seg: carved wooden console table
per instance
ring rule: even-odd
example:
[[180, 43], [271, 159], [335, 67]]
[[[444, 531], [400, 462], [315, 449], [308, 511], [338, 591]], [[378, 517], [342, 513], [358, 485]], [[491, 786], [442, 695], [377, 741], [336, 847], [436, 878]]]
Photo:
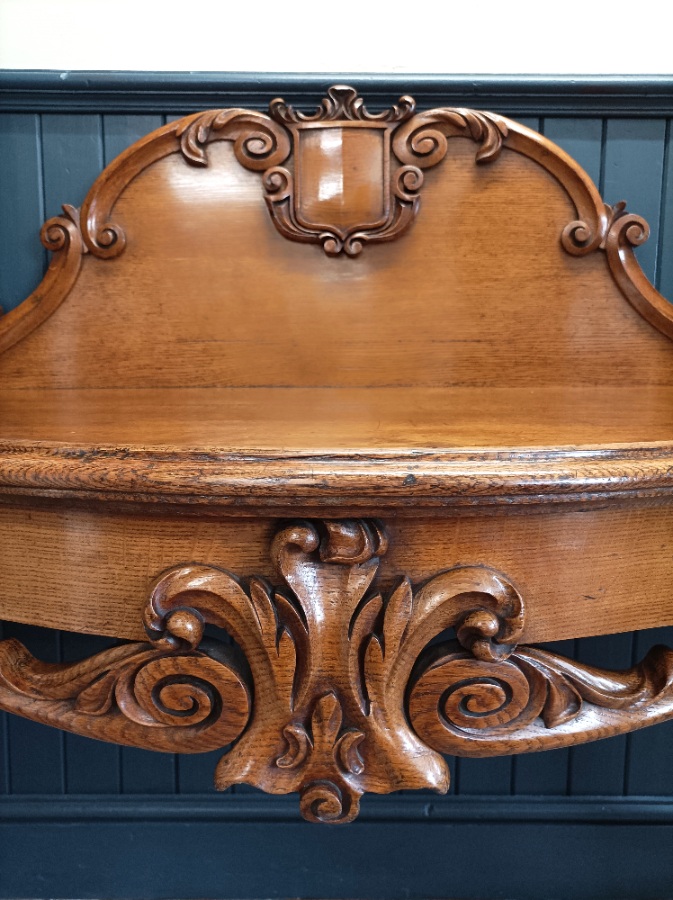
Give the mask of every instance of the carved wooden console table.
[[619, 204], [606, 207], [588, 176], [560, 149], [533, 131], [495, 115], [458, 108], [417, 113], [409, 96], [385, 112], [370, 113], [352, 88], [334, 87], [317, 111], [305, 114], [276, 99], [267, 114], [235, 108], [192, 115], [152, 133], [107, 166], [79, 210], [69, 206], [43, 226], [42, 241], [54, 256], [41, 286], [19, 307], [0, 319], [0, 618], [122, 638], [118, 646], [75, 664], [53, 665], [36, 660], [15, 639], [0, 643], [0, 708], [90, 737], [158, 750], [191, 753], [222, 748], [215, 786], [246, 782], [273, 793], [299, 792], [304, 817], [334, 823], [354, 819], [362, 792], [450, 786], [444, 753], [479, 756], [537, 751], [615, 735], [673, 717], [673, 651], [658, 647], [629, 672], [604, 672], [535, 647], [536, 642], [673, 624], [673, 309], [645, 279], [632, 250], [649, 235], [646, 223]]

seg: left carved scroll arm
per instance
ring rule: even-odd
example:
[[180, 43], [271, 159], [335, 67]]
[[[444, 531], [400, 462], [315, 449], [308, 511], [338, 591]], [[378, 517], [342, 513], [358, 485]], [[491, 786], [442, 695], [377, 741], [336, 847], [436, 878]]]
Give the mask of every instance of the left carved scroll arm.
[[75, 207], [63, 205], [63, 215], [48, 219], [41, 228], [40, 236], [43, 246], [54, 253], [45, 277], [40, 284], [26, 300], [14, 309], [0, 316], [0, 355], [26, 336], [52, 314], [65, 299], [76, 281], [80, 271], [83, 254], [87, 252], [80, 229], [80, 214]]
[[76, 663], [52, 664], [35, 659], [18, 640], [9, 639], [0, 643], [0, 709], [91, 738], [152, 750], [187, 753], [203, 752], [221, 747], [236, 739], [249, 718], [250, 700], [247, 682], [229, 648], [206, 640], [198, 651], [166, 652], [147, 643], [123, 644]]
[[[243, 608], [248, 599], [234, 578], [219, 570], [198, 571], [199, 567], [187, 567], [201, 591], [180, 592], [185, 573], [180, 569], [158, 580], [145, 613], [149, 642], [123, 644], [76, 663], [54, 664], [37, 661], [20, 642], [11, 639], [0, 643], [0, 709], [93, 738], [150, 749], [185, 753], [202, 752], [223, 747], [238, 738], [249, 720], [252, 705], [251, 686], [246, 664], [234, 648], [203, 636], [205, 623], [217, 617], [208, 614], [209, 594], [203, 583], [209, 575], [217, 581], [220, 602], [235, 610], [225, 624], [235, 621], [236, 604]], [[189, 604], [196, 600], [203, 606], [205, 613]]]

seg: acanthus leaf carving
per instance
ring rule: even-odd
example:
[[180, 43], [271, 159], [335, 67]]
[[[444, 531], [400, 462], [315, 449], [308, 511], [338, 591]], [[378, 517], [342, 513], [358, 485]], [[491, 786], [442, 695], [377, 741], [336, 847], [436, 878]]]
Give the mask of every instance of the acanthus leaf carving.
[[142, 643], [123, 644], [81, 662], [68, 664], [49, 664], [36, 661], [18, 641], [11, 639], [0, 643], [0, 706], [30, 717], [87, 736], [143, 748], [181, 752], [202, 752], [220, 747], [234, 740], [245, 727], [250, 711], [250, 693], [244, 675], [228, 649], [213, 642], [203, 642], [200, 649], [183, 652], [167, 651]]
[[[278, 530], [271, 547], [272, 561], [285, 586], [281, 589], [254, 575], [246, 583], [225, 570], [201, 564], [172, 567], [156, 579], [143, 615], [149, 643], [123, 644], [76, 664], [52, 665], [37, 661], [15, 640], [0, 642], [0, 708], [86, 735], [136, 746], [191, 753], [232, 745], [216, 765], [215, 783], [220, 790], [242, 781], [272, 793], [300, 792], [300, 811], [310, 821], [338, 823], [350, 821], [357, 815], [361, 794], [427, 787], [446, 792], [450, 778], [442, 752], [481, 757], [557, 747], [627, 731], [673, 716], [673, 651], [656, 647], [640, 664], [625, 672], [607, 672], [565, 659], [544, 649], [518, 645], [524, 630], [524, 601], [510, 579], [485, 565], [460, 565], [439, 573], [418, 587], [404, 577], [384, 596], [372, 586], [388, 540], [378, 521], [354, 520], [295, 521]], [[239, 646], [231, 647], [203, 636], [207, 623], [225, 630]], [[435, 645], [434, 638], [452, 628], [458, 640]]]
[[416, 115], [413, 119], [397, 130], [393, 139], [393, 149], [396, 155], [403, 163], [421, 168], [430, 168], [442, 161], [448, 150], [448, 138], [457, 136], [469, 138], [479, 145], [476, 154], [476, 162], [483, 163], [491, 161], [497, 158], [509, 133], [507, 121], [495, 114], [459, 108], [438, 108]]
[[[250, 724], [235, 746], [222, 758], [216, 769], [216, 784], [221, 790], [241, 780], [277, 794], [299, 790], [301, 812], [312, 821], [349, 822], [357, 813], [361, 794], [366, 790], [385, 792], [402, 788], [432, 787], [443, 791], [448, 788], [448, 771], [443, 758], [420, 741], [405, 718], [405, 692], [414, 662], [426, 643], [448, 626], [465, 627], [474, 647], [516, 638], [521, 629], [523, 606], [517, 591], [493, 571], [480, 567], [461, 567], [440, 575], [414, 595], [410, 582], [403, 578], [384, 607], [380, 593], [368, 593], [388, 542], [379, 524], [368, 520], [341, 520], [316, 523], [299, 521], [281, 530], [273, 541], [272, 558], [291, 593], [272, 592], [253, 581], [241, 607], [255, 610], [245, 630], [226, 608], [230, 602], [220, 594], [218, 571], [192, 567], [168, 571], [155, 588], [146, 621], [150, 629], [158, 630], [169, 611], [194, 605], [207, 621], [227, 629], [240, 644], [251, 665], [256, 700]], [[279, 633], [294, 652], [281, 659]], [[489, 618], [484, 632], [477, 616], [480, 612]]]
[[269, 109], [272, 118], [285, 124], [328, 122], [342, 119], [363, 122], [388, 122], [399, 123], [408, 119], [414, 114], [416, 106], [415, 99], [407, 95], [400, 97], [398, 103], [383, 112], [372, 114], [366, 108], [363, 100], [353, 87], [345, 85], [334, 85], [328, 89], [327, 94], [316, 111], [312, 113], [302, 113], [279, 97], [270, 102]]
[[290, 154], [291, 148], [288, 133], [265, 114], [243, 109], [234, 108], [222, 110], [211, 110], [185, 119], [177, 124], [175, 134], [180, 140], [180, 151], [187, 161], [199, 166], [207, 166], [206, 147], [214, 139], [233, 141], [235, 157], [241, 165], [254, 171], [264, 171], [283, 163]]

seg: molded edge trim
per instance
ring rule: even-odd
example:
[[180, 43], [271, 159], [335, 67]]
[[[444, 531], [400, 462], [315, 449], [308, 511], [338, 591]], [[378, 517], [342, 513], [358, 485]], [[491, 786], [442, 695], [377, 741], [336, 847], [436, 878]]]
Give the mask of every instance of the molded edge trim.
[[12, 496], [133, 501], [244, 508], [277, 507], [300, 504], [312, 508], [331, 507], [337, 502], [351, 509], [421, 507], [472, 506], [546, 502], [604, 502], [608, 500], [672, 497], [673, 493], [673, 443], [639, 447], [550, 450], [468, 451], [364, 452], [312, 454], [232, 453], [121, 449], [112, 447], [71, 447], [42, 443], [23, 446], [0, 441], [0, 495]]
[[318, 102], [327, 86], [339, 82], [354, 83], [372, 99], [387, 100], [402, 89], [415, 95], [420, 107], [436, 105], [474, 105], [501, 109], [511, 115], [569, 114], [574, 116], [623, 115], [638, 117], [673, 114], [673, 75], [637, 75], [530, 75], [346, 73], [161, 72], [115, 71], [0, 70], [0, 111], [154, 112], [174, 113], [223, 105], [258, 105], [265, 109], [270, 95], [283, 93], [293, 102]]

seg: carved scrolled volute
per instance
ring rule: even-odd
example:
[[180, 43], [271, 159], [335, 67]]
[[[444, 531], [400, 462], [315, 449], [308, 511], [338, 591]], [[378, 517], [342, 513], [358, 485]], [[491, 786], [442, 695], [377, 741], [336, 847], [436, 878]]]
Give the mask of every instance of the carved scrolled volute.
[[539, 648], [519, 646], [507, 660], [486, 663], [467, 652], [456, 642], [435, 647], [419, 665], [419, 671], [409, 695], [409, 715], [415, 731], [429, 745], [443, 753], [476, 757], [518, 753], [576, 744], [632, 730], [673, 716], [673, 651], [663, 646], [654, 647], [639, 664], [623, 672], [609, 672], [576, 662]]
[[[245, 727], [250, 711], [249, 688], [239, 663], [229, 648], [214, 641], [202, 640], [198, 625], [191, 627], [192, 612], [184, 610], [174, 616], [175, 633], [169, 622], [166, 637], [155, 644], [131, 643], [112, 648], [80, 662], [65, 664], [47, 664], [34, 659], [18, 641], [11, 639], [0, 643], [0, 707], [36, 720], [87, 736], [143, 748], [177, 752], [202, 752], [220, 747], [234, 740]], [[185, 629], [199, 639], [187, 643], [184, 639]], [[181, 649], [173, 649], [172, 642]]]
[[[153, 583], [143, 617], [150, 643], [125, 644], [78, 663], [56, 666], [38, 662], [14, 639], [0, 643], [0, 708], [92, 737], [161, 750], [196, 752], [232, 745], [216, 766], [215, 783], [220, 790], [241, 781], [275, 794], [299, 791], [301, 815], [314, 822], [343, 823], [357, 816], [361, 794], [420, 788], [449, 789], [449, 772], [442, 753], [483, 756], [559, 747], [631, 730], [673, 716], [673, 651], [657, 647], [637, 666], [625, 672], [604, 672], [537, 648], [519, 646], [525, 614], [522, 595], [504, 575], [484, 565], [462, 565], [443, 571], [415, 589], [406, 577], [385, 598], [372, 587], [388, 538], [379, 522], [366, 520], [297, 521], [280, 528], [269, 549], [282, 589], [254, 576], [245, 583], [223, 569], [201, 564], [172, 567]], [[239, 645], [233, 648], [203, 636], [206, 623], [226, 631]], [[452, 627], [458, 640], [434, 645], [433, 639]]]
[[407, 233], [419, 212], [424, 170], [438, 165], [447, 154], [449, 138], [465, 138], [476, 143], [476, 163], [496, 161], [504, 146], [535, 159], [557, 177], [571, 196], [580, 217], [563, 229], [562, 244], [571, 254], [580, 255], [597, 248], [605, 236], [608, 222], [602, 202], [587, 177], [560, 155], [552, 153], [539, 135], [496, 114], [460, 108], [440, 108], [417, 113], [414, 98], [405, 95], [382, 112], [370, 113], [353, 87], [335, 84], [315, 112], [303, 113], [278, 97], [269, 103], [269, 114], [239, 108], [208, 110], [169, 124], [121, 155], [97, 181], [82, 208], [81, 225], [85, 247], [96, 256], [107, 259], [120, 255], [127, 243], [123, 228], [113, 221], [112, 209], [122, 188], [145, 167], [169, 154], [179, 152], [187, 163], [203, 167], [209, 165], [207, 146], [214, 141], [231, 141], [236, 159], [244, 168], [261, 173], [264, 198], [277, 231], [289, 240], [320, 244], [328, 256], [358, 256], [366, 244], [391, 241]]

